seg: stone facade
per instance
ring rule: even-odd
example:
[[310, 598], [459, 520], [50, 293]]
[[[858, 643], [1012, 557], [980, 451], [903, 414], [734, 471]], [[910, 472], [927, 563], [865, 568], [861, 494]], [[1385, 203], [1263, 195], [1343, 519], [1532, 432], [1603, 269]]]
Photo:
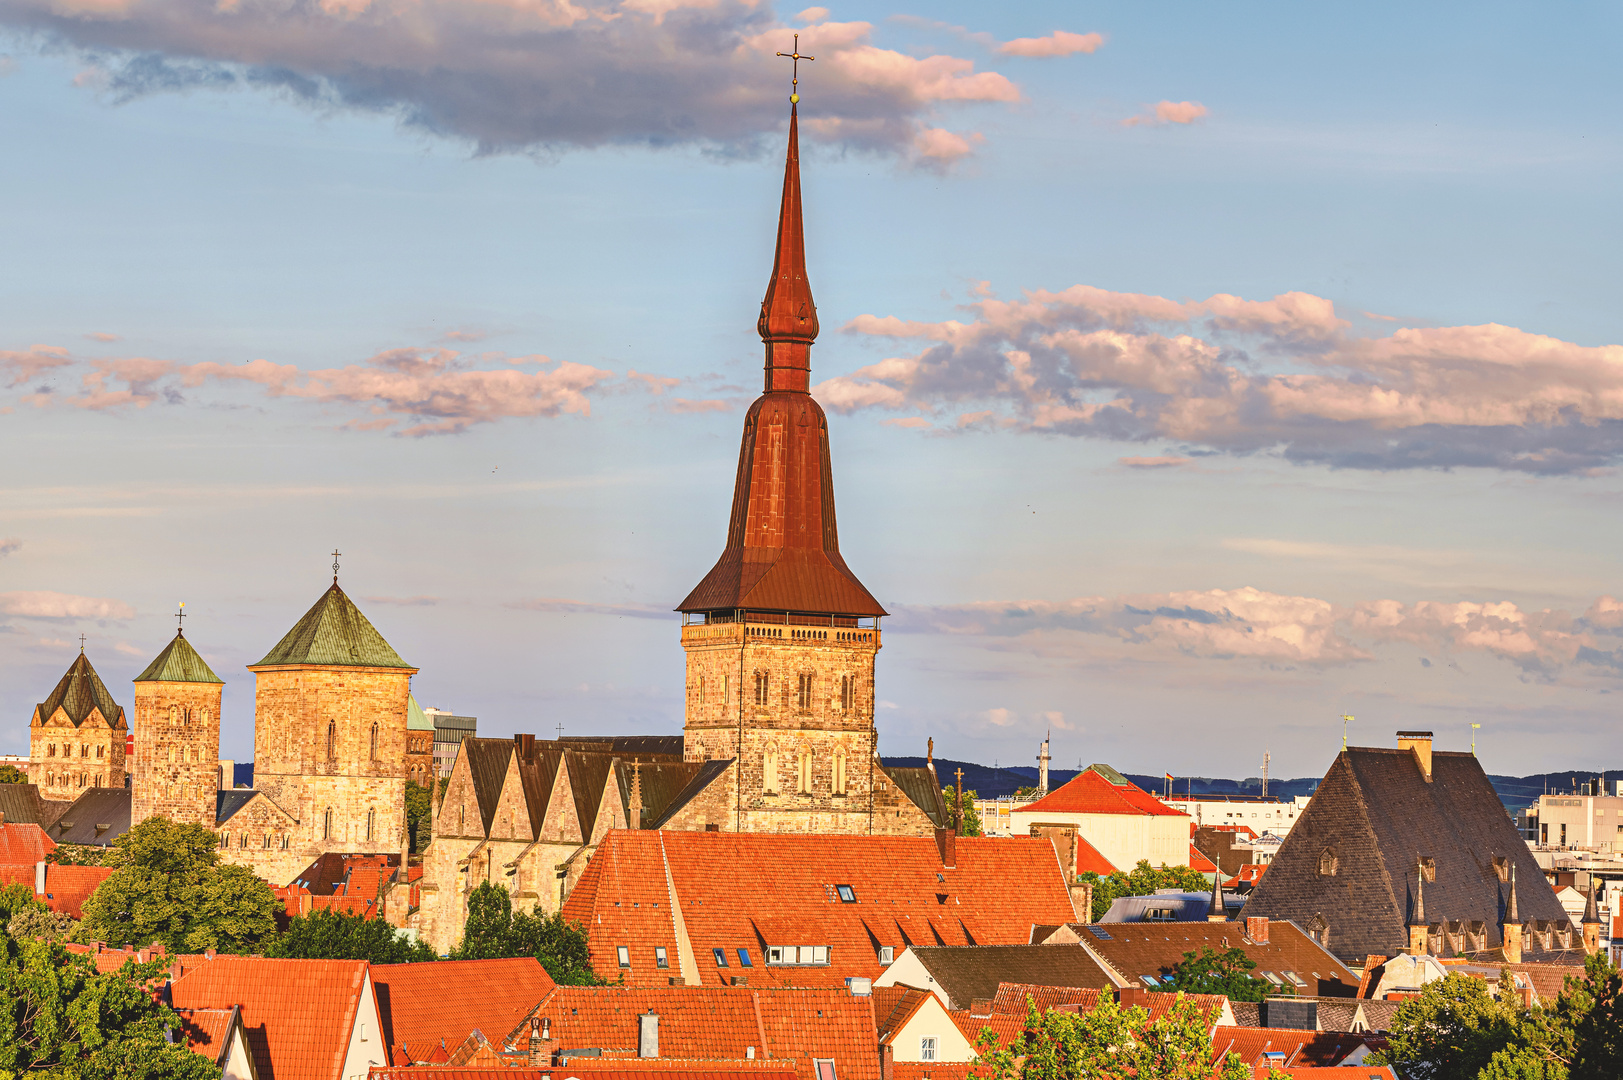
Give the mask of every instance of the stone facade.
[[405, 763], [407, 779], [425, 788], [430, 784], [433, 770], [433, 729], [426, 730], [408, 729], [406, 735]]
[[218, 828], [221, 861], [247, 866], [264, 879], [276, 885], [287, 884], [323, 850], [319, 845], [301, 841], [301, 823], [267, 796], [257, 791], [244, 790], [227, 793], [229, 812]]
[[175, 821], [214, 827], [219, 788], [231, 786], [228, 778], [221, 782], [219, 752], [223, 682], [136, 682], [134, 704], [135, 765], [132, 771], [132, 825], [158, 814]]
[[28, 776], [45, 799], [71, 801], [92, 787], [122, 788], [125, 784], [125, 762], [128, 727], [123, 708], [117, 705], [82, 651], [46, 700], [34, 708], [30, 723], [30, 756]]

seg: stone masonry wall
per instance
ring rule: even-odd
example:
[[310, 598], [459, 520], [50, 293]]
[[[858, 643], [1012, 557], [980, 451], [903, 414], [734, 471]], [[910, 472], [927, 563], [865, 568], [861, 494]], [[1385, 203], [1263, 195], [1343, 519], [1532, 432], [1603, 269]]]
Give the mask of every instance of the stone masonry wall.
[[51, 717], [40, 717], [36, 711], [31, 723], [29, 777], [44, 798], [71, 801], [91, 787], [123, 787], [125, 783], [125, 731], [112, 728], [96, 708], [77, 728], [59, 707]]
[[320, 853], [319, 847], [298, 840], [300, 823], [263, 796], [252, 800], [219, 826], [221, 862], [246, 865], [263, 879], [279, 887], [290, 883], [298, 873], [311, 864]]
[[144, 682], [134, 684], [134, 730], [136, 761], [132, 777], [131, 824], [159, 815], [178, 822], [215, 826], [219, 771], [220, 718], [224, 685], [216, 683], [176, 682]]

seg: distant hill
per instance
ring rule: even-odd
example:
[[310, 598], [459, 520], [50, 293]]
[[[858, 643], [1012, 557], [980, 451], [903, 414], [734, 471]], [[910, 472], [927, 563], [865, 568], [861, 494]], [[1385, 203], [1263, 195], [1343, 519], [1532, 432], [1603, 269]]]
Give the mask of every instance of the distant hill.
[[[967, 762], [938, 758], [934, 764], [944, 787], [952, 787], [957, 769], [963, 769], [963, 786], [981, 798], [1011, 797], [1019, 787], [1035, 786], [1038, 770], [1033, 766], [993, 767]], [[1518, 810], [1535, 802], [1542, 793], [1579, 790], [1603, 775], [1592, 771], [1567, 771], [1516, 777], [1493, 774], [1488, 776], [1503, 804], [1510, 810]], [[1261, 794], [1261, 777], [1251, 777], [1240, 780], [1200, 777], [1176, 777], [1176, 794], [1257, 796]], [[1269, 778], [1269, 795], [1284, 798], [1313, 795], [1321, 781], [1319, 777], [1283, 779]], [[1159, 794], [1164, 788], [1164, 777], [1139, 774], [1123, 774], [1144, 790]], [[1077, 775], [1077, 770], [1050, 769], [1050, 788], [1058, 787]], [[908, 767], [923, 767], [927, 759], [920, 757], [885, 757], [886, 764]], [[1615, 791], [1616, 782], [1623, 781], [1623, 769], [1605, 772], [1606, 789]]]

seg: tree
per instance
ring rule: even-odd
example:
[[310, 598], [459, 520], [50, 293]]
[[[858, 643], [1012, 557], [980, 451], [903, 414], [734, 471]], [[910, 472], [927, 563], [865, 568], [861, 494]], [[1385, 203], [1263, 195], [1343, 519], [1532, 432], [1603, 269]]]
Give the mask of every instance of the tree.
[[1416, 1080], [1477, 1080], [1492, 1063], [1498, 1071], [1496, 1080], [1527, 1075], [1513, 1071], [1526, 1063], [1516, 1064], [1515, 1044], [1526, 1039], [1516, 1007], [1491, 996], [1484, 980], [1456, 973], [1426, 984], [1418, 997], [1403, 1002], [1394, 1014], [1388, 1048], [1370, 1057], [1371, 1063], [1395, 1065], [1402, 1076]]
[[1231, 1000], [1259, 1002], [1271, 994], [1294, 993], [1292, 988], [1276, 989], [1268, 983], [1249, 974], [1257, 965], [1242, 949], [1232, 947], [1225, 951], [1204, 947], [1198, 952], [1186, 952], [1171, 973], [1171, 989], [1190, 993], [1223, 995]]
[[486, 882], [479, 885], [469, 897], [468, 912], [461, 945], [451, 953], [451, 959], [479, 959], [532, 956], [539, 960], [554, 981], [564, 985], [602, 985], [606, 982], [591, 970], [587, 948], [588, 940], [585, 929], [577, 922], [566, 921], [560, 913], [549, 915], [540, 911], [538, 906], [529, 913], [513, 913], [507, 888]]
[[110, 865], [106, 860], [110, 858], [114, 849], [92, 845], [70, 844], [59, 844], [46, 858], [46, 862], [61, 865]]
[[70, 941], [79, 925], [68, 913], [53, 911], [43, 905], [34, 905], [20, 910], [11, 916], [4, 924], [6, 934], [16, 940], [31, 938], [40, 938], [57, 941]]
[[26, 773], [14, 765], [10, 764], [0, 765], [0, 783], [9, 784], [23, 784], [28, 782]]
[[431, 948], [421, 941], [412, 941], [397, 935], [394, 928], [381, 919], [364, 917], [331, 910], [318, 910], [291, 920], [287, 929], [266, 952], [269, 957], [300, 959], [366, 960], [375, 964], [384, 964], [433, 961], [437, 958]]
[[1139, 1080], [1251, 1080], [1253, 1070], [1232, 1053], [1216, 1062], [1210, 1035], [1210, 1019], [1191, 998], [1178, 998], [1160, 1018], [1152, 1021], [1147, 1010], [1138, 1007], [1124, 1008], [1113, 998], [1104, 995], [1090, 1012], [1039, 1012], [1029, 1000], [1025, 1031], [1007, 1047], [999, 1047], [997, 1036], [987, 1028], [981, 1035], [974, 1074], [984, 1080], [1073, 1080], [1084, 1077], [1135, 1077]]
[[429, 788], [417, 784], [413, 781], [407, 781], [405, 788], [405, 808], [407, 831], [410, 838], [412, 853], [422, 853], [431, 841], [432, 819], [432, 796]]
[[0, 924], [6, 923], [19, 912], [30, 909], [46, 907], [35, 898], [32, 887], [22, 884], [13, 884], [0, 888]]
[[[974, 804], [977, 794], [975, 790], [967, 790], [963, 792], [962, 823], [959, 834], [966, 837], [979, 837], [984, 835], [982, 823], [978, 810]], [[955, 787], [942, 788], [944, 800], [950, 816], [958, 809], [957, 791]]]
[[215, 834], [198, 824], [179, 824], [160, 816], [142, 821], [116, 840], [107, 864], [119, 868], [99, 886], [83, 906], [83, 933], [116, 947], [143, 946], [160, 941], [170, 952], [199, 951], [210, 948], [230, 952], [257, 952], [275, 933], [275, 913], [280, 905], [270, 887], [245, 867], [219, 864]]
[[220, 1080], [221, 1071], [210, 1058], [189, 1050], [183, 1040], [171, 1045], [166, 1036], [181, 1026], [176, 1014], [153, 994], [151, 987], [164, 975], [164, 960], [139, 965], [127, 963], [117, 971], [99, 975], [90, 957], [69, 954], [58, 941], [0, 942], [0, 1076], [15, 1077], [31, 1074], [59, 1080]]
[[1210, 892], [1212, 883], [1202, 874], [1186, 866], [1152, 868], [1148, 860], [1140, 860], [1131, 872], [1116, 871], [1107, 877], [1102, 877], [1092, 870], [1079, 875], [1082, 881], [1093, 885], [1093, 919], [1096, 921], [1103, 916], [1114, 899], [1123, 896], [1151, 895], [1159, 889], [1174, 888], [1194, 892]]

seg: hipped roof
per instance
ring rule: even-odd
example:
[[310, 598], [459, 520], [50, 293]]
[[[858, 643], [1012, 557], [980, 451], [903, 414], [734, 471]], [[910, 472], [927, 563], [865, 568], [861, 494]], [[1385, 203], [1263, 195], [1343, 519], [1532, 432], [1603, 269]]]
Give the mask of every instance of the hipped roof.
[[335, 582], [263, 659], [249, 667], [288, 666], [377, 667], [417, 670], [403, 660]]
[[98, 710], [109, 726], [116, 729], [124, 727], [123, 713], [83, 652], [80, 652], [46, 700], [37, 706], [41, 722], [48, 721], [59, 706], [75, 726], [83, 723], [93, 710]]
[[182, 632], [177, 630], [177, 634], [141, 673], [133, 681], [137, 683], [150, 682], [170, 682], [223, 683], [185, 638]]

